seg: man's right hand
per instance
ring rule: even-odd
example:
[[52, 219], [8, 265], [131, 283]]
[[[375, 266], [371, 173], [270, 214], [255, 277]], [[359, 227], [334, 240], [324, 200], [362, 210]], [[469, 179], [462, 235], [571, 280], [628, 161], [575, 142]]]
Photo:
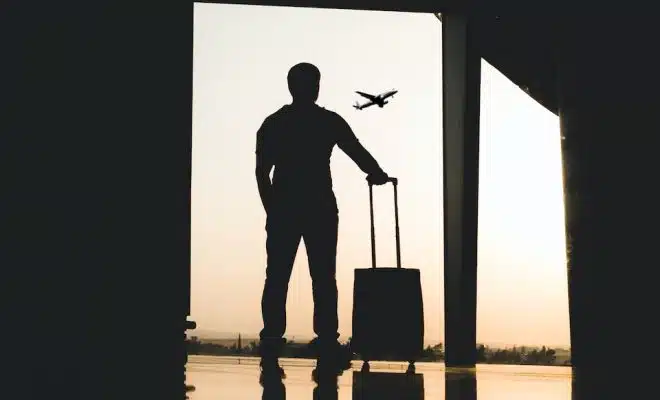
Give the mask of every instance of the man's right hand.
[[383, 185], [389, 182], [390, 180], [389, 176], [384, 172], [380, 172], [382, 173], [370, 174], [367, 176], [367, 180], [369, 184], [376, 185]]

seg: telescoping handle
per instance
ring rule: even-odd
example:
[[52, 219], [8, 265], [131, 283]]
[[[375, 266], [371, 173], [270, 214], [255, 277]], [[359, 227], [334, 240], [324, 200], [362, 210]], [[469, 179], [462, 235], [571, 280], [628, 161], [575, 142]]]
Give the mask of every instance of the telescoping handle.
[[[398, 205], [398, 191], [397, 193], [398, 182], [398, 178], [389, 178], [389, 182], [393, 183], [394, 201], [395, 229], [396, 249], [397, 268], [401, 268], [400, 234], [399, 228]], [[371, 230], [371, 240], [372, 262], [372, 268], [376, 268], [376, 259], [375, 236], [374, 210], [373, 199], [373, 185], [370, 181], [369, 186], [370, 208]]]

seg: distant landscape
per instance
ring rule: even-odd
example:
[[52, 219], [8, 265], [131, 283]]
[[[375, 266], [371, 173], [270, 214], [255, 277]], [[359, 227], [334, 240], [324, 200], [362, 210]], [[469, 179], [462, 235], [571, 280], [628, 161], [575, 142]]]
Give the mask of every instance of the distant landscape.
[[[235, 344], [239, 333], [237, 332], [225, 332], [206, 329], [197, 329], [186, 332], [189, 337], [195, 336], [201, 340], [210, 341], [214, 343], [231, 345]], [[542, 344], [534, 344], [526, 343], [522, 344], [489, 342], [483, 344], [490, 348], [500, 348], [525, 347], [527, 348], [542, 347]], [[308, 342], [312, 340], [313, 336], [301, 334], [286, 334], [288, 340], [296, 342]], [[545, 344], [546, 347], [552, 348], [562, 353], [570, 353], [570, 345], [554, 344]], [[240, 332], [243, 342], [259, 341], [258, 337], [258, 333], [250, 333]], [[434, 346], [442, 340], [427, 339], [423, 342], [425, 346]], [[344, 343], [349, 340], [349, 336], [342, 336], [338, 339]]]
[[[570, 349], [558, 347], [542, 346], [512, 346], [500, 347], [480, 344], [476, 347], [478, 363], [501, 364], [570, 366]], [[188, 335], [187, 344], [188, 353], [192, 355], [243, 356], [258, 356], [259, 335], [249, 335], [215, 332], [196, 329]], [[314, 358], [314, 354], [309, 344], [312, 338], [291, 336], [287, 340], [282, 356], [289, 358]], [[424, 362], [444, 362], [444, 347], [442, 343], [427, 344], [419, 361]], [[343, 339], [339, 338], [344, 346], [350, 346], [350, 338]], [[359, 360], [359, 356], [355, 355], [354, 359]]]

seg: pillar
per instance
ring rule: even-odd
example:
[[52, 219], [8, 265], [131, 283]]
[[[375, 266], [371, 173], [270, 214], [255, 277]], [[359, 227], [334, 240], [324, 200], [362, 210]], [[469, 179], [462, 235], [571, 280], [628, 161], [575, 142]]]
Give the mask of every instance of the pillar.
[[476, 312], [477, 278], [477, 237], [480, 91], [481, 59], [476, 50], [470, 21], [464, 16], [457, 14], [442, 14], [443, 123], [444, 259], [445, 343], [445, 362], [447, 366], [474, 366], [476, 362]]
[[649, 41], [647, 20], [622, 17], [606, 18], [600, 17], [586, 22], [576, 17], [561, 22], [558, 34], [560, 121], [561, 128], [566, 225], [566, 242], [572, 358], [575, 373], [574, 398], [593, 398], [613, 393], [615, 385], [624, 385], [628, 396], [637, 397], [630, 392], [652, 382], [641, 377], [650, 356], [645, 348], [657, 335], [656, 305], [660, 299], [655, 276], [658, 263], [658, 208], [657, 121], [657, 78]]

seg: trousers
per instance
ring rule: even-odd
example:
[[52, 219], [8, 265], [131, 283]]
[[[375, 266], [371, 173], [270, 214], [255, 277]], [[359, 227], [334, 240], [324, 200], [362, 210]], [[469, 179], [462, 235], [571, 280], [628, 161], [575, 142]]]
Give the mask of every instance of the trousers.
[[286, 305], [289, 283], [295, 258], [301, 239], [305, 242], [312, 285], [314, 306], [313, 321], [313, 329], [320, 341], [338, 341], [338, 298], [336, 278], [336, 258], [338, 227], [338, 214], [336, 208], [329, 207], [319, 210], [308, 209], [288, 210], [269, 213], [266, 226], [267, 236], [266, 246], [267, 254], [266, 276], [261, 303], [264, 328], [260, 333], [260, 339], [263, 344], [284, 344], [283, 338], [286, 330]]

